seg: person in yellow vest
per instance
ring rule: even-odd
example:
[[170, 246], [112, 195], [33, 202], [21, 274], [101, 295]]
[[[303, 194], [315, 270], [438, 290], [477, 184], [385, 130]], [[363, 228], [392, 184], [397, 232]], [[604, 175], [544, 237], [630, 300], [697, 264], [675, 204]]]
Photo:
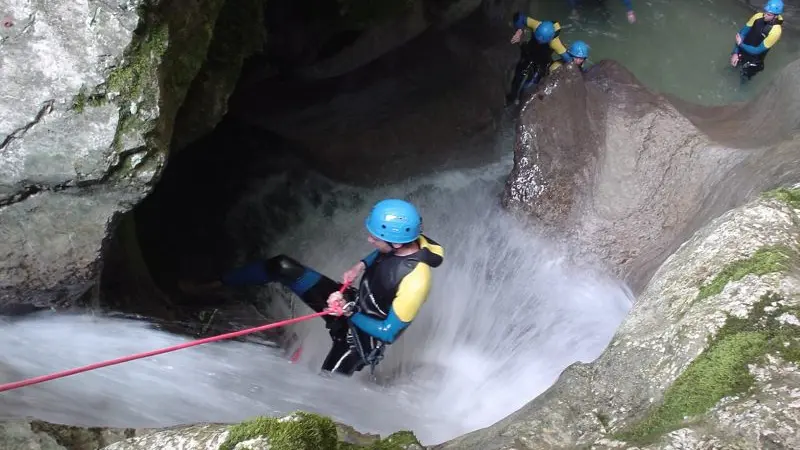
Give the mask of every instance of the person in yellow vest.
[[782, 0], [768, 0], [764, 7], [764, 11], [754, 14], [740, 31], [735, 36], [736, 44], [733, 49], [730, 61], [731, 67], [740, 67], [742, 80], [748, 80], [764, 69], [764, 61], [767, 54], [780, 39], [782, 32], [783, 17], [782, 16], [784, 5]]
[[[432, 271], [444, 262], [444, 247], [422, 232], [422, 218], [414, 205], [401, 199], [385, 199], [376, 203], [365, 220], [368, 242], [376, 248], [343, 274], [341, 284], [286, 255], [280, 254], [267, 259], [258, 259], [231, 270], [215, 279], [202, 282], [182, 281], [179, 288], [187, 294], [196, 294], [220, 288], [279, 283], [287, 287], [314, 311], [322, 312], [329, 308], [338, 314], [322, 316], [332, 340], [332, 346], [322, 365], [321, 371], [349, 376], [367, 366], [374, 367], [380, 360], [386, 347], [396, 341], [409, 327], [423, 306], [431, 289], [433, 278]], [[340, 294], [343, 283], [352, 283], [360, 276], [357, 287], [348, 287]]]
[[517, 30], [510, 40], [513, 45], [520, 42], [525, 28], [533, 30], [533, 38], [521, 45], [521, 53], [515, 71], [510, 91], [506, 96], [506, 105], [514, 104], [519, 98], [521, 93], [526, 89], [535, 85], [546, 75], [554, 52], [565, 62], [570, 62], [572, 58], [559, 38], [561, 27], [558, 22], [540, 21], [518, 12], [514, 16], [514, 25]]

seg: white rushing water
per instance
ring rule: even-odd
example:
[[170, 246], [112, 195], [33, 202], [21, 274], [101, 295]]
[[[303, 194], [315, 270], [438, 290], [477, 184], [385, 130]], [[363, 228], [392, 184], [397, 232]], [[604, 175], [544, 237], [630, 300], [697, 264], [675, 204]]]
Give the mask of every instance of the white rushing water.
[[[548, 244], [503, 211], [498, 204], [503, 178], [511, 166], [508, 158], [481, 168], [443, 173], [370, 192], [340, 185], [312, 189], [315, 180], [307, 180], [303, 213], [306, 219], [278, 242], [264, 241], [263, 254], [285, 252], [335, 278], [370, 250], [362, 220], [372, 202], [386, 196], [405, 196], [420, 205], [426, 232], [446, 248], [445, 263], [434, 271], [435, 283], [428, 300], [414, 324], [389, 350], [377, 374], [389, 384], [371, 384], [365, 371], [350, 379], [320, 377], [318, 370], [330, 344], [321, 319], [294, 326], [304, 345], [303, 356], [296, 365], [288, 362], [282, 351], [261, 345], [237, 342], [213, 343], [0, 394], [0, 411], [7, 416], [28, 415], [50, 421], [83, 425], [152, 427], [204, 421], [236, 422], [258, 414], [275, 415], [299, 409], [323, 412], [364, 432], [387, 434], [402, 429], [413, 429], [424, 443], [434, 444], [500, 420], [549, 387], [565, 367], [576, 361], [591, 361], [601, 353], [631, 305], [632, 298], [623, 284], [588, 269], [570, 267], [562, 251]], [[45, 313], [0, 324], [0, 381], [6, 382], [184, 342], [187, 338], [156, 330], [146, 323], [111, 318]], [[231, 232], [246, 226], [238, 214], [270, 213], [262, 199], [282, 183], [264, 183], [231, 214]]]

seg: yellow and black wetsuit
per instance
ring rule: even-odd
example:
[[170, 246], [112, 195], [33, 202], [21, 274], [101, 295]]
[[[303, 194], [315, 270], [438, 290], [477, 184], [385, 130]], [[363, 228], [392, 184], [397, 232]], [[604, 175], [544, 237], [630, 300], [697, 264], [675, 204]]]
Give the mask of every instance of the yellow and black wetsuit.
[[[522, 89], [535, 85], [546, 75], [554, 53], [558, 55], [565, 62], [569, 62], [573, 59], [559, 37], [561, 29], [560, 23], [553, 21], [554, 36], [547, 43], [539, 43], [534, 37], [520, 46], [520, 58], [516, 66], [510, 90], [506, 97], [506, 102], [511, 103], [516, 100]], [[518, 29], [527, 28], [535, 32], [543, 22], [518, 12], [514, 16], [514, 26]], [[522, 74], [527, 70], [532, 72], [527, 80]]]
[[422, 235], [418, 241], [421, 249], [414, 254], [403, 256], [392, 254], [382, 254], [376, 251], [363, 260], [367, 266], [359, 287], [358, 296], [359, 311], [351, 316], [352, 323], [360, 330], [386, 343], [392, 343], [408, 326], [413, 321], [422, 305], [427, 298], [432, 282], [431, 269], [439, 266], [443, 260], [443, 249], [438, 243]]
[[768, 52], [780, 39], [782, 32], [783, 16], [777, 15], [772, 21], [768, 22], [764, 19], [764, 13], [762, 12], [753, 15], [739, 32], [743, 40], [741, 45], [735, 45], [732, 53], [738, 53], [740, 57], [739, 65], [744, 65], [746, 70], [745, 76], [750, 77], [764, 69], [764, 61]]
[[[418, 239], [420, 250], [410, 255], [400, 256], [393, 253], [385, 254], [375, 251], [363, 259], [366, 268], [358, 289], [349, 288], [344, 294], [347, 299], [357, 303], [359, 311], [349, 317], [323, 316], [333, 342], [332, 346], [322, 366], [322, 370], [348, 375], [362, 369], [366, 364], [364, 357], [377, 347], [379, 342], [389, 344], [395, 341], [414, 319], [427, 298], [432, 282], [431, 269], [443, 264], [444, 247], [422, 234]], [[221, 278], [223, 284], [233, 286], [254, 285], [278, 282], [288, 287], [312, 309], [320, 313], [327, 308], [327, 297], [342, 285], [285, 255], [281, 254], [266, 260], [258, 260], [230, 271]]]

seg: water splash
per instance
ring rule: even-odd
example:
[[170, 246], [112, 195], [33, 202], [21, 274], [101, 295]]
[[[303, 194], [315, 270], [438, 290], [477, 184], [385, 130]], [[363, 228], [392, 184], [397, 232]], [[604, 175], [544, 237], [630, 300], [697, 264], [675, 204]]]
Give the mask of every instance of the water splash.
[[[412, 199], [424, 215], [425, 232], [446, 247], [445, 263], [434, 271], [435, 281], [430, 296], [413, 325], [389, 350], [377, 373], [381, 384], [370, 383], [366, 371], [347, 379], [320, 376], [319, 369], [330, 343], [320, 319], [292, 327], [305, 348], [299, 364], [289, 364], [282, 349], [242, 342], [213, 343], [0, 394], [0, 410], [4, 416], [31, 416], [50, 421], [87, 426], [161, 427], [202, 421], [235, 422], [260, 414], [277, 415], [299, 409], [324, 413], [363, 432], [386, 434], [402, 429], [412, 429], [425, 444], [434, 444], [494, 423], [524, 405], [552, 384], [564, 368], [576, 361], [590, 361], [599, 356], [630, 307], [633, 298], [624, 285], [590, 268], [571, 265], [564, 250], [537, 236], [500, 208], [498, 198], [511, 164], [510, 157], [479, 168], [437, 174], [369, 191], [333, 183], [309, 174], [299, 186], [275, 179], [258, 184], [230, 215], [230, 232], [250, 239], [241, 241], [243, 255], [285, 252], [335, 278], [369, 251], [362, 220], [371, 204], [381, 197], [396, 196]], [[187, 339], [157, 330], [147, 323], [114, 318], [44, 313], [0, 324], [0, 381], [7, 382], [178, 343]], [[293, 226], [276, 241], [277, 232], [264, 226], [286, 216]], [[296, 212], [268, 200], [288, 195], [280, 190], [290, 188]], [[275, 316], [289, 315], [288, 303], [278, 300], [270, 302]], [[259, 295], [280, 299], [281, 288], [267, 287]], [[510, 131], [498, 140], [498, 145], [510, 145]], [[308, 311], [301, 303], [294, 314]]]

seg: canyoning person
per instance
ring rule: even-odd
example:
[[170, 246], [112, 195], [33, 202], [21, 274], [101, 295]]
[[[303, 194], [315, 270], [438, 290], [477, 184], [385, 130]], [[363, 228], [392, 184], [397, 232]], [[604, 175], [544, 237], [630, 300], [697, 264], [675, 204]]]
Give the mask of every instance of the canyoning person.
[[521, 92], [537, 84], [545, 76], [552, 61], [553, 52], [557, 54], [565, 62], [570, 62], [572, 58], [559, 38], [561, 27], [558, 22], [540, 21], [527, 16], [518, 11], [514, 16], [514, 26], [516, 30], [510, 41], [513, 45], [520, 42], [525, 28], [533, 30], [533, 37], [520, 46], [520, 58], [515, 68], [515, 72], [510, 91], [506, 97], [506, 106], [518, 102]]
[[[197, 292], [227, 286], [261, 285], [272, 282], [278, 282], [288, 287], [312, 309], [318, 312], [330, 309], [334, 314], [323, 316], [333, 344], [322, 366], [322, 371], [350, 375], [370, 364], [373, 368], [381, 358], [386, 345], [394, 342], [409, 326], [426, 300], [432, 284], [432, 270], [443, 263], [444, 247], [422, 233], [422, 219], [417, 210], [411, 203], [398, 199], [386, 199], [376, 203], [366, 218], [367, 239], [376, 249], [343, 274], [341, 284], [305, 266], [288, 256], [281, 254], [265, 260], [258, 260], [232, 270], [217, 280], [200, 284], [181, 282], [181, 289], [187, 292]], [[358, 288], [348, 287], [341, 295], [339, 288], [354, 281], [360, 276]]]
[[[632, 24], [636, 22], [636, 17], [635, 13], [633, 9], [632, 0], [621, 0], [626, 9], [626, 14], [628, 22]], [[571, 8], [571, 12], [570, 17], [578, 19], [577, 5], [580, 0], [567, 0]]]
[[[578, 40], [571, 44], [567, 51], [572, 57], [572, 64], [575, 64], [582, 72], [586, 72], [589, 68], [584, 65], [589, 56], [590, 48], [584, 41]], [[550, 65], [549, 72], [552, 73], [564, 64], [560, 61], [555, 61]]]
[[764, 61], [768, 52], [772, 49], [781, 37], [783, 20], [782, 16], [784, 5], [782, 0], [768, 0], [762, 11], [753, 15], [735, 37], [736, 44], [732, 52], [730, 61], [731, 67], [740, 67], [742, 79], [747, 81], [764, 69]]

